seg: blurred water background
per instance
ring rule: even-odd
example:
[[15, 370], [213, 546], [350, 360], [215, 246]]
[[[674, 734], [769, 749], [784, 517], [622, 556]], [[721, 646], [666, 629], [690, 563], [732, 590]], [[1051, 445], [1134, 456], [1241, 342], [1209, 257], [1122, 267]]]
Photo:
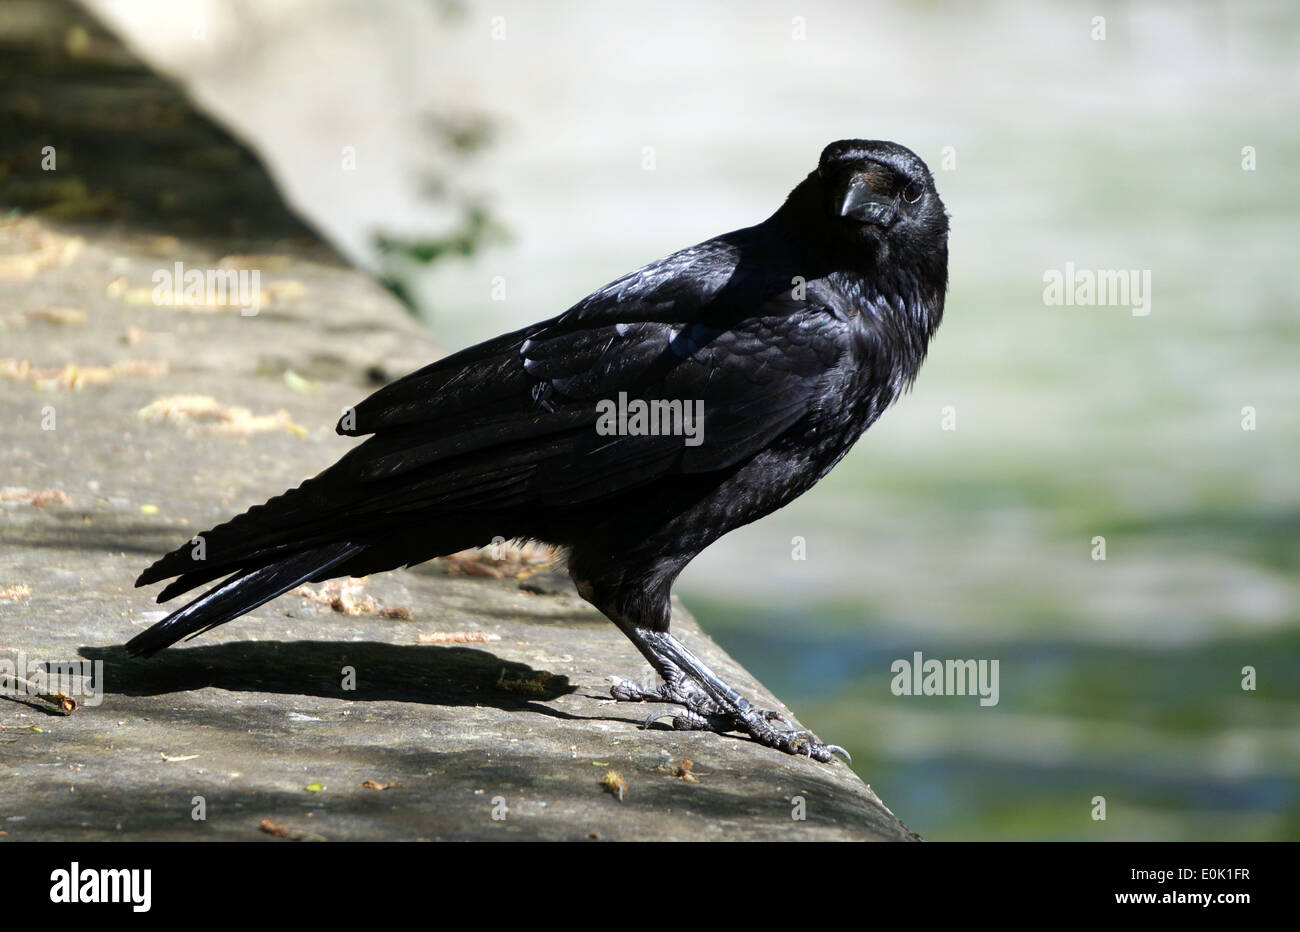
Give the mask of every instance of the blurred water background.
[[[1300, 839], [1300, 479], [1300, 329], [1294, 280], [1300, 236], [1300, 7], [1292, 3], [887, 3], [783, 2], [646, 4], [305, 0], [260, 3], [97, 0], [88, 4], [260, 151], [298, 208], [356, 261], [381, 269], [375, 236], [451, 236], [481, 206], [499, 229], [468, 256], [405, 270], [414, 300], [449, 351], [559, 312], [607, 280], [687, 244], [764, 219], [838, 137], [890, 138], [911, 147], [930, 163], [953, 220], [948, 314], [916, 387], [815, 490], [776, 515], [719, 541], [685, 572], [677, 591], [706, 629], [825, 738], [848, 746], [858, 771], [913, 828], [931, 839]], [[973, 697], [895, 697], [890, 663], [914, 655], [999, 660], [1000, 703], [986, 709]], [[1078, 268], [1151, 270], [1151, 309], [1045, 306], [1043, 274], [1070, 261]], [[1256, 668], [1258, 689], [1242, 690], [1243, 667]], [[1092, 559], [1096, 536], [1106, 538], [1106, 560]], [[1108, 804], [1104, 822], [1091, 818], [1098, 795]], [[1256, 430], [1242, 430], [1245, 407], [1255, 409]], [[791, 559], [795, 538], [805, 539], [806, 560]]]

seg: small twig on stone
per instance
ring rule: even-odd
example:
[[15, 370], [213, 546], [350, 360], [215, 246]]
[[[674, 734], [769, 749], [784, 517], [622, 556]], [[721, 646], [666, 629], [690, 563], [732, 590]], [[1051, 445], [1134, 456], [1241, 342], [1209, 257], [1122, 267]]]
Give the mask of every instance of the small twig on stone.
[[13, 674], [3, 676], [8, 688], [0, 692], [0, 697], [25, 704], [49, 713], [66, 716], [77, 710], [78, 704], [75, 699], [61, 692], [47, 693], [39, 692], [39, 686], [26, 678]]

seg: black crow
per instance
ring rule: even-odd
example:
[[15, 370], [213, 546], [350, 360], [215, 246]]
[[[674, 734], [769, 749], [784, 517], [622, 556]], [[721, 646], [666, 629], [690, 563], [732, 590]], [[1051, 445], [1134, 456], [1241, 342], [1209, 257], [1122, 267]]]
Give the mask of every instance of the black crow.
[[612, 678], [615, 699], [673, 704], [675, 727], [743, 731], [762, 744], [825, 761], [841, 751], [772, 712], [755, 709], [669, 633], [671, 584], [686, 565], [718, 537], [778, 509], [812, 487], [913, 381], [941, 318], [947, 284], [947, 216], [926, 164], [910, 150], [889, 141], [845, 140], [827, 146], [817, 166], [767, 221], [689, 247], [618, 279], [552, 319], [474, 346], [397, 380], [345, 412], [336, 429], [341, 435], [370, 437], [313, 479], [205, 533], [206, 560], [197, 566], [187, 543], [141, 573], [137, 587], [176, 577], [157, 597], [160, 602], [222, 577], [222, 582], [127, 643], [132, 654], [147, 655], [248, 612], [301, 583], [407, 566], [503, 538], [536, 539], [562, 548], [576, 589], [629, 637], [664, 681], [652, 687]]

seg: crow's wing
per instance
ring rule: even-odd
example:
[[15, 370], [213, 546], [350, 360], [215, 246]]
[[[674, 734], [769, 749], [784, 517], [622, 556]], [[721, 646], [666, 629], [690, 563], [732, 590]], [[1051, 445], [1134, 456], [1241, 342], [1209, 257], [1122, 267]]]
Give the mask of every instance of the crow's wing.
[[[492, 409], [515, 414], [529, 393], [546, 391], [522, 369], [524, 343], [543, 333], [548, 341], [562, 333], [576, 333], [586, 328], [654, 322], [681, 325], [694, 321], [712, 308], [723, 305], [739, 309], [739, 314], [754, 310], [767, 297], [761, 293], [747, 295], [745, 300], [718, 297], [736, 276], [742, 260], [737, 246], [723, 237], [685, 249], [616, 280], [588, 296], [559, 317], [489, 341], [437, 361], [375, 392], [340, 419], [338, 433], [350, 435], [374, 434], [399, 426], [445, 424], [467, 414], [476, 419]], [[630, 343], [610, 348], [631, 354], [638, 348]]]
[[[825, 383], [844, 374], [841, 363], [854, 344], [854, 327], [817, 301], [795, 299], [789, 291], [737, 286], [736, 264], [693, 248], [608, 285], [560, 317], [440, 361], [386, 387], [359, 405], [341, 432], [375, 434], [349, 457], [352, 474], [362, 485], [409, 477], [396, 491], [411, 508], [447, 507], [464, 494], [476, 505], [572, 504], [619, 492], [672, 473], [696, 473], [724, 469], [756, 453], [817, 404], [826, 404]], [[600, 407], [620, 399], [671, 402], [703, 410], [702, 443], [671, 435], [604, 435], [597, 429]]]
[[[786, 291], [764, 295], [723, 287], [735, 274], [691, 275], [653, 266], [611, 284], [557, 318], [496, 339], [434, 363], [378, 391], [342, 417], [338, 430], [346, 434], [374, 434], [322, 474], [204, 534], [209, 560], [203, 576], [214, 578], [221, 567], [248, 565], [290, 549], [382, 535], [396, 526], [466, 513], [591, 502], [672, 475], [724, 469], [754, 455], [818, 404], [838, 403], [838, 393], [820, 390], [838, 376], [854, 341], [850, 324], [815, 302], [796, 300]], [[603, 435], [597, 431], [600, 402], [616, 402], [622, 392], [629, 398], [703, 404], [702, 443], [689, 446], [681, 435]], [[151, 566], [140, 578], [145, 583], [194, 570], [184, 547]]]

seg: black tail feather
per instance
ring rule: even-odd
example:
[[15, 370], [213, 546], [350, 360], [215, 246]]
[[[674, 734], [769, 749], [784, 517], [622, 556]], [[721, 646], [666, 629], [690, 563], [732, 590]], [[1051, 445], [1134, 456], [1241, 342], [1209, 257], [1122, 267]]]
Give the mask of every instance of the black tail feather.
[[358, 555], [366, 545], [340, 542], [301, 551], [251, 571], [240, 571], [130, 640], [125, 646], [128, 653], [137, 656], [149, 656], [185, 637], [199, 634], [251, 611], [281, 594]]

